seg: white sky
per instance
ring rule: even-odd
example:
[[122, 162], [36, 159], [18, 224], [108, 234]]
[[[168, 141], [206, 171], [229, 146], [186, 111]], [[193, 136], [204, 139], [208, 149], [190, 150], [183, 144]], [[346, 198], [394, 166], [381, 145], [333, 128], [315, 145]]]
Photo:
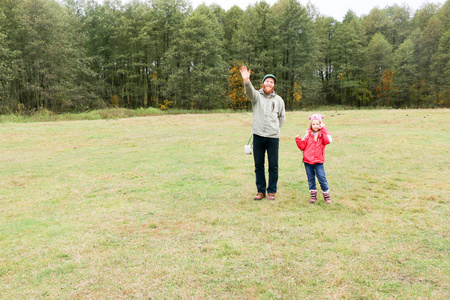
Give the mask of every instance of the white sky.
[[[372, 9], [376, 7], [382, 9], [388, 6], [395, 4], [401, 5], [406, 4], [411, 8], [413, 13], [427, 3], [443, 3], [445, 0], [365, 0], [311, 0], [310, 2], [317, 7], [321, 15], [333, 17], [339, 21], [342, 21], [345, 15], [349, 9], [353, 10], [358, 17], [369, 14]], [[248, 5], [253, 5], [259, 2], [259, 0], [189, 0], [195, 9], [200, 4], [205, 3], [206, 5], [217, 4], [226, 10], [230, 9], [232, 6], [236, 5], [245, 10]], [[264, 0], [271, 5], [277, 2], [277, 0]], [[308, 2], [308, 0], [300, 0], [300, 2], [304, 7]]]

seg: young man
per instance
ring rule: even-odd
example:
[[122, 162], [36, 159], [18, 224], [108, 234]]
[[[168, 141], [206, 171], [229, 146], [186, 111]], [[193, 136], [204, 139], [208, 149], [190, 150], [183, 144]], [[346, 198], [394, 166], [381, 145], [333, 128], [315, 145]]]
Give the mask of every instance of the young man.
[[[253, 136], [253, 152], [255, 167], [257, 194], [253, 200], [262, 200], [267, 195], [268, 200], [275, 200], [275, 195], [277, 191], [278, 171], [278, 159], [279, 145], [280, 129], [285, 121], [285, 107], [283, 99], [273, 90], [277, 80], [275, 76], [271, 74], [266, 75], [263, 79], [263, 88], [257, 91], [250, 81], [250, 71], [246, 66], [242, 66], [240, 71], [244, 82], [246, 96], [251, 101], [253, 110], [252, 132]], [[269, 182], [268, 186], [266, 185], [265, 168], [265, 154], [266, 150], [268, 155], [269, 171]]]

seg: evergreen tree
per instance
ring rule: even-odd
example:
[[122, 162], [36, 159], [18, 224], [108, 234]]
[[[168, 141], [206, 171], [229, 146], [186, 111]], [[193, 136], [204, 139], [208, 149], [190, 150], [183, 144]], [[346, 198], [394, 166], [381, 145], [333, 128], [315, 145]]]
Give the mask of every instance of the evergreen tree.
[[278, 4], [274, 5], [273, 10], [275, 17], [275, 26], [278, 30], [278, 33], [274, 33], [272, 43], [275, 45], [273, 51], [276, 56], [272, 62], [272, 72], [267, 68], [267, 72], [276, 73], [278, 77], [277, 90], [284, 99], [287, 108], [291, 109], [300, 104], [294, 96], [294, 93], [298, 93], [301, 86], [303, 94], [310, 94], [313, 86], [313, 74], [315, 66], [312, 62], [316, 61], [316, 40], [313, 23], [309, 16], [307, 11], [300, 3], [295, 0], [281, 0]]
[[428, 22], [427, 26], [424, 29], [419, 42], [420, 55], [419, 58], [419, 72], [424, 85], [427, 92], [425, 98], [421, 99], [423, 104], [427, 106], [430, 105], [434, 105], [438, 104], [439, 94], [439, 87], [435, 77], [433, 76], [431, 67], [432, 65], [432, 57], [437, 52], [440, 39], [443, 33], [443, 27], [441, 22], [435, 14]]
[[450, 107], [450, 41], [450, 30], [447, 30], [442, 36], [439, 42], [438, 48], [436, 53], [432, 56], [431, 75], [435, 80], [435, 84], [434, 89], [436, 93], [437, 103], [439, 106]]
[[[450, 32], [450, 1], [447, 1], [430, 20], [436, 19], [437, 20], [426, 27], [425, 32], [433, 32], [436, 38], [430, 37], [429, 42], [434, 44], [438, 38], [438, 43], [434, 46], [430, 60], [430, 85], [431, 99], [432, 103], [441, 106], [450, 103], [449, 94], [449, 81], [450, 65], [449, 61], [450, 55], [450, 44], [449, 40]], [[427, 30], [431, 24], [435, 24], [435, 28], [428, 31]]]
[[387, 105], [389, 107], [392, 95], [392, 85], [390, 84], [392, 77], [392, 46], [381, 33], [376, 33], [371, 40], [367, 49], [367, 55], [368, 59], [367, 64], [367, 72], [369, 76], [369, 90], [373, 96], [373, 100], [372, 104], [382, 106]]
[[319, 98], [315, 102], [322, 104], [328, 103], [330, 104], [337, 103], [338, 100], [336, 88], [336, 77], [334, 72], [338, 67], [333, 59], [332, 48], [331, 44], [334, 39], [335, 32], [338, 25], [337, 21], [332, 18], [319, 16], [315, 22], [315, 33], [317, 37], [317, 60], [316, 64], [317, 74], [321, 84], [320, 88], [321, 92]]
[[80, 74], [86, 72], [84, 56], [84, 50], [77, 35], [77, 25], [67, 11], [58, 2], [45, 0], [22, 0], [13, 2], [3, 2], [3, 10], [7, 19], [7, 25], [4, 33], [6, 42], [9, 46], [9, 51], [13, 54], [9, 63], [15, 67], [11, 69], [9, 93], [16, 103], [23, 106], [28, 110], [47, 109], [57, 111], [77, 110], [81, 109], [80, 96], [84, 95], [83, 84]]
[[149, 42], [147, 48], [148, 54], [150, 84], [149, 93], [150, 105], [154, 107], [159, 107], [160, 103], [164, 103], [164, 93], [166, 89], [169, 71], [168, 73], [166, 69], [170, 62], [165, 62], [168, 51], [172, 47], [177, 34], [182, 28], [186, 18], [191, 12], [191, 7], [185, 0], [156, 0], [152, 5], [153, 9], [151, 13], [151, 19], [144, 28]]
[[245, 25], [244, 18], [244, 11], [237, 6], [233, 6], [225, 13], [223, 25], [224, 37], [224, 60], [230, 61], [239, 59], [241, 55], [240, 48], [241, 41], [236, 37], [238, 30]]
[[432, 16], [434, 16], [438, 10], [440, 5], [431, 3], [427, 3], [422, 6], [423, 7], [416, 11], [412, 20], [412, 22], [413, 30], [418, 29], [423, 30], [427, 25]]
[[393, 5], [388, 7], [384, 9], [388, 18], [388, 27], [386, 31], [386, 38], [393, 46], [394, 51], [409, 35], [411, 30], [410, 22], [411, 18], [410, 8], [406, 6]]
[[364, 67], [366, 63], [366, 57], [364, 43], [365, 37], [360, 20], [356, 18], [345, 18], [344, 22], [338, 27], [331, 43], [333, 62], [334, 60], [333, 68], [337, 82], [336, 90], [334, 94], [340, 97], [339, 102], [343, 104], [360, 106], [368, 103], [370, 99], [370, 92], [367, 88], [367, 77], [364, 71]]
[[185, 20], [184, 25], [175, 38], [174, 43], [167, 56], [167, 63], [170, 65], [166, 96], [173, 100], [176, 107], [195, 109], [205, 109], [222, 108], [224, 105], [224, 100], [226, 85], [226, 65], [223, 60], [223, 47], [221, 38], [222, 34], [220, 24], [209, 6], [201, 5]]
[[371, 40], [375, 34], [380, 33], [384, 36], [388, 36], [388, 31], [391, 26], [391, 22], [389, 19], [386, 11], [378, 8], [375, 8], [370, 11], [369, 15], [363, 18], [363, 26], [365, 33], [367, 37], [367, 41]]
[[13, 108], [15, 105], [13, 95], [10, 94], [12, 77], [11, 76], [12, 70], [11, 65], [6, 62], [11, 61], [13, 53], [10, 50], [7, 44], [7, 37], [4, 33], [4, 28], [6, 24], [6, 17], [0, 8], [0, 114], [5, 113], [11, 113]]
[[419, 79], [417, 71], [417, 66], [415, 62], [414, 55], [414, 44], [410, 39], [406, 39], [397, 49], [394, 54], [394, 65], [395, 71], [394, 75], [396, 90], [397, 88], [396, 106], [403, 106], [409, 107], [417, 105], [412, 101], [414, 92], [413, 87], [418, 83]]
[[[340, 104], [361, 106], [372, 105], [400, 107], [449, 106], [449, 55], [450, 3], [424, 5], [413, 14], [408, 6], [391, 5], [382, 9], [374, 8], [368, 15], [359, 17], [349, 10], [342, 23], [324, 16], [310, 3], [304, 8], [298, 0], [280, 0], [271, 6], [263, 0], [243, 10], [236, 6], [227, 11], [217, 5], [201, 6], [194, 11], [186, 0], [157, 0], [141, 1], [105, 0], [100, 3], [96, 0], [0, 0], [0, 113], [10, 112], [31, 113], [42, 108], [58, 112], [79, 111], [110, 106], [133, 108], [153, 106], [168, 109], [171, 102], [176, 107], [202, 109], [230, 107], [230, 90], [227, 97], [227, 78], [238, 82], [239, 73], [226, 73], [238, 64], [245, 64], [255, 72], [251, 79], [257, 90], [265, 73], [274, 73], [278, 79], [276, 91], [284, 98], [288, 109], [327, 104]], [[239, 83], [233, 91], [235, 107], [244, 107], [240, 101]]]

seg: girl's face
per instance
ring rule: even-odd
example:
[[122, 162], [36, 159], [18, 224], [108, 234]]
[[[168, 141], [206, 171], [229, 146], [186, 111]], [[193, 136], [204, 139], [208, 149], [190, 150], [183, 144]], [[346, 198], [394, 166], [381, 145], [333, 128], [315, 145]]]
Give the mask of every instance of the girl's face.
[[311, 123], [311, 127], [314, 132], [316, 132], [320, 130], [320, 121], [318, 120], [313, 120]]

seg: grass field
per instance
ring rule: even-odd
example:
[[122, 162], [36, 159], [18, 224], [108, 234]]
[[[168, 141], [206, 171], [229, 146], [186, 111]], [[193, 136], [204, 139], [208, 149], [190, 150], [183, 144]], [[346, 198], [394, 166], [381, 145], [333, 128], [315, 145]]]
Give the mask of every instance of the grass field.
[[450, 110], [380, 110], [324, 111], [325, 121], [335, 141], [327, 147], [325, 166], [334, 204], [326, 205], [321, 196], [315, 205], [309, 204], [306, 176], [294, 137], [305, 132], [310, 112], [288, 112], [280, 143], [280, 176], [276, 202], [253, 201], [255, 189], [252, 157], [244, 155], [244, 146], [250, 136], [251, 113], [152, 116], [127, 119], [38, 123], [0, 123], [0, 298], [7, 299], [440, 299], [450, 299], [449, 220]]

